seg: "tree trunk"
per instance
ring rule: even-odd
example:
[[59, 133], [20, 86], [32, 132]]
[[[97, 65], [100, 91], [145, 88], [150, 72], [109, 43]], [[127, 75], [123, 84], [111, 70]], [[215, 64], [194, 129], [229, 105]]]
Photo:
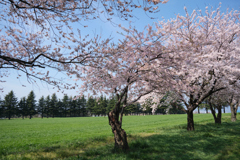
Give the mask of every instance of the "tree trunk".
[[223, 108], [223, 112], [225, 113], [225, 105]]
[[219, 107], [216, 109], [218, 109], [218, 113], [216, 118], [215, 119], [215, 124], [221, 124], [221, 119], [222, 115], [221, 106], [217, 106]]
[[200, 109], [198, 105], [198, 114], [200, 114]]
[[231, 121], [234, 122], [237, 120], [236, 115], [236, 110], [234, 104], [230, 104], [231, 112]]
[[109, 121], [109, 125], [111, 126], [113, 134], [114, 134], [115, 146], [115, 148], [119, 148], [123, 150], [127, 150], [129, 148], [127, 140], [127, 135], [125, 131], [121, 128], [121, 122], [119, 122], [118, 118], [119, 113], [115, 113], [113, 109], [111, 112], [110, 111], [108, 115]]
[[208, 115], [208, 109], [206, 107], [206, 112]]
[[187, 128], [188, 131], [193, 131], [194, 130], [194, 126], [193, 115], [193, 110], [187, 110], [187, 119], [188, 123]]
[[[210, 105], [210, 109], [215, 121], [215, 124], [221, 124], [221, 116], [222, 118], [221, 106], [215, 106], [215, 108], [214, 108], [213, 108], [211, 103], [209, 103]], [[215, 109], [216, 107], [218, 111], [217, 117], [216, 114]]]

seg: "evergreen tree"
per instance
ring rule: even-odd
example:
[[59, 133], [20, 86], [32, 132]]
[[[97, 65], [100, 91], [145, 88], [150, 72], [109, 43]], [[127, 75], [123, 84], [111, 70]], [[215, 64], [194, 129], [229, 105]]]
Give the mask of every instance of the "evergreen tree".
[[141, 109], [139, 108], [141, 108], [139, 103], [137, 103], [129, 105], [126, 109], [125, 107], [124, 111], [125, 115], [128, 114], [136, 113], [137, 114], [141, 113]]
[[87, 105], [86, 107], [87, 101], [83, 95], [81, 98], [79, 98], [77, 102], [79, 109], [78, 115], [81, 116], [82, 113], [82, 116], [86, 116], [87, 114], [87, 108], [86, 110]]
[[104, 99], [102, 95], [98, 100], [95, 101], [95, 104], [93, 108], [93, 112], [94, 114], [99, 116], [101, 114], [102, 115], [106, 113], [107, 104], [106, 99], [105, 97]]
[[168, 105], [158, 105], [157, 110], [156, 109], [155, 113], [166, 114], [167, 114], [168, 109], [169, 111], [170, 106]]
[[64, 115], [64, 108], [63, 110], [64, 106], [63, 108], [63, 103], [60, 98], [57, 103], [58, 116], [57, 114], [57, 116], [63, 117]]
[[70, 118], [71, 116], [72, 118], [72, 113], [73, 115], [72, 110], [72, 97], [70, 96], [68, 100], [68, 104], [69, 108], [68, 110]]
[[96, 101], [95, 100], [94, 107], [92, 109], [91, 114], [94, 114], [96, 116], [100, 114], [99, 104], [98, 103], [100, 102]]
[[63, 107], [64, 115], [66, 118], [69, 110], [69, 100], [68, 95], [65, 94], [62, 101], [63, 103]]
[[40, 113], [42, 118], [43, 118], [45, 111], [45, 100], [43, 95], [39, 100], [38, 103], [38, 110], [37, 108], [39, 115]]
[[182, 103], [179, 101], [175, 101], [177, 102], [172, 102], [171, 104], [171, 108], [169, 110], [169, 114], [185, 114], [185, 113], [182, 109], [184, 108]]
[[79, 118], [81, 115], [81, 99], [79, 96], [76, 100], [76, 114]]
[[16, 107], [18, 102], [17, 103], [17, 98], [15, 96], [13, 91], [10, 91], [9, 94], [6, 95], [4, 99], [4, 104], [3, 102], [5, 113], [9, 120], [15, 115], [16, 111]]
[[4, 102], [1, 98], [0, 96], [0, 118], [3, 117], [4, 117], [4, 103], [2, 102]]
[[103, 99], [103, 105], [102, 103], [103, 107], [103, 110], [101, 111], [102, 113], [101, 114], [105, 115], [106, 113], [106, 112], [108, 105], [108, 100], [105, 96]]
[[45, 99], [45, 110], [44, 111], [48, 119], [49, 116], [49, 113], [51, 102], [50, 96], [48, 95]]
[[57, 109], [57, 101], [58, 103], [57, 97], [55, 93], [53, 93], [51, 97], [50, 104], [50, 106], [49, 111], [52, 116], [53, 119], [54, 117], [57, 113], [58, 112]]
[[116, 101], [117, 101], [116, 96], [112, 95], [108, 101], [106, 110], [106, 114], [107, 114], [115, 107]]
[[95, 98], [94, 98], [91, 96], [90, 96], [87, 101], [87, 110], [89, 114], [90, 112], [90, 115], [93, 115], [95, 111], [94, 112], [95, 100], [96, 102]]
[[24, 118], [24, 117], [28, 115], [28, 112], [27, 101], [25, 97], [21, 98], [18, 104], [19, 108], [19, 112], [21, 115], [23, 120]]
[[71, 117], [76, 117], [77, 113], [77, 100], [76, 102], [75, 98], [70, 97], [69, 99], [70, 107], [70, 113]]
[[32, 118], [32, 116], [36, 114], [36, 109], [35, 111], [36, 107], [36, 104], [35, 95], [33, 91], [31, 91], [28, 96], [27, 99], [28, 114], [30, 119]]

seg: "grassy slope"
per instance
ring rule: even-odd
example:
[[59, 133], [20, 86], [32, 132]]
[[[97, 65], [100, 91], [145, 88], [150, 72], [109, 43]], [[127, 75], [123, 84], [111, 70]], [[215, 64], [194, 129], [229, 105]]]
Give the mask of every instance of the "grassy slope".
[[[236, 123], [229, 123], [230, 114], [224, 114], [223, 118], [225, 123], [221, 126], [213, 124], [213, 119], [211, 114], [193, 115], [196, 123], [196, 131], [192, 132], [185, 131], [186, 125], [186, 115], [143, 116], [126, 116], [123, 120], [123, 127], [127, 132], [129, 141], [130, 149], [128, 153], [119, 153], [112, 150], [113, 146], [113, 140], [111, 131], [107, 117], [65, 118], [34, 119], [30, 120], [28, 119], [0, 120], [0, 158], [3, 159], [34, 159], [32, 158], [40, 159], [61, 158], [76, 159], [80, 154], [80, 158], [91, 159], [168, 159], [207, 159], [236, 158], [240, 153], [240, 134], [239, 121]], [[222, 144], [220, 150], [216, 147]], [[220, 151], [220, 155], [216, 154]]]

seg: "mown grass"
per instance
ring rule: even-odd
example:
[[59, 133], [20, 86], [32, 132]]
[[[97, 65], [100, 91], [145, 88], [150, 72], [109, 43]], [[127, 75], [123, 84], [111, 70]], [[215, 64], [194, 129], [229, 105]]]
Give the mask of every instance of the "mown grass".
[[0, 159], [78, 159], [240, 159], [240, 121], [233, 123], [230, 122], [230, 114], [223, 114], [223, 125], [215, 125], [211, 114], [194, 114], [195, 125], [195, 131], [191, 132], [186, 131], [186, 115], [135, 116], [128, 116], [124, 117], [123, 126], [128, 135], [128, 139], [130, 148], [126, 153], [118, 150], [114, 150], [114, 141], [108, 121], [107, 117], [59, 118], [40, 119], [36, 118], [31, 120], [27, 119], [23, 120], [19, 119], [7, 120], [0, 120]]

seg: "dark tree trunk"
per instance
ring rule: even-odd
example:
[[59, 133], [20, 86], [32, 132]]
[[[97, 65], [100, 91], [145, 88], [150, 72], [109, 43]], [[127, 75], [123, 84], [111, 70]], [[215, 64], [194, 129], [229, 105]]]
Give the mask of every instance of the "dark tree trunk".
[[215, 109], [213, 107], [211, 103], [209, 103], [211, 112], [214, 118], [215, 122], [215, 124], [221, 124], [221, 119], [222, 115], [221, 106], [215, 106], [216, 109], [217, 107], [218, 113], [216, 117], [216, 114]]
[[236, 109], [234, 105], [235, 104], [230, 104], [231, 112], [231, 121], [234, 122], [237, 120], [236, 115]]
[[217, 121], [217, 118], [215, 113], [215, 109], [213, 107], [211, 103], [209, 103], [211, 112], [214, 118], [216, 124]]
[[32, 117], [31, 113], [29, 119], [33, 118]]
[[[121, 94], [117, 94], [118, 100], [116, 104], [115, 103], [115, 108], [111, 111], [110, 111], [108, 115], [109, 123], [110, 127], [111, 125], [112, 133], [114, 134], [115, 146], [116, 149], [121, 149], [125, 151], [129, 148], [127, 140], [127, 135], [125, 131], [121, 128], [122, 126], [122, 121], [124, 109], [125, 106], [126, 108], [127, 100], [128, 85]], [[123, 106], [121, 106], [121, 102], [123, 102]], [[119, 117], [120, 115], [120, 119]]]
[[126, 150], [130, 147], [128, 145], [126, 132], [121, 128], [121, 122], [119, 122], [118, 117], [119, 113], [115, 113], [113, 109], [111, 112], [110, 111], [108, 115], [109, 121], [109, 125], [111, 126], [113, 134], [114, 134], [115, 146], [115, 148], [119, 148], [125, 150]]
[[193, 131], [194, 130], [194, 126], [193, 115], [193, 110], [187, 110], [187, 122], [188, 120], [187, 129], [189, 131]]
[[206, 112], [208, 115], [208, 109], [206, 107]]
[[219, 107], [216, 109], [218, 109], [218, 113], [216, 119], [215, 120], [215, 124], [221, 124], [221, 119], [222, 115], [221, 106], [217, 106]]
[[225, 105], [223, 108], [223, 112], [225, 113]]
[[200, 114], [200, 109], [198, 105], [198, 114]]

